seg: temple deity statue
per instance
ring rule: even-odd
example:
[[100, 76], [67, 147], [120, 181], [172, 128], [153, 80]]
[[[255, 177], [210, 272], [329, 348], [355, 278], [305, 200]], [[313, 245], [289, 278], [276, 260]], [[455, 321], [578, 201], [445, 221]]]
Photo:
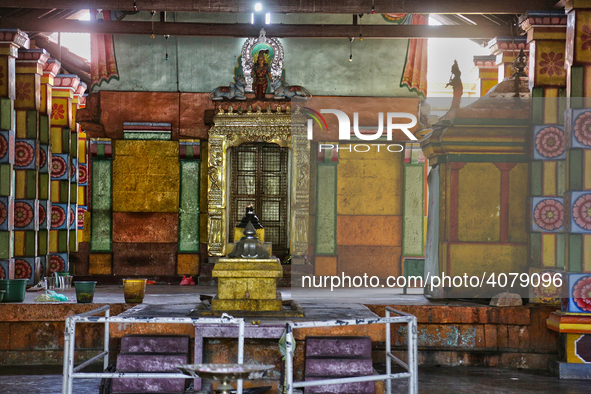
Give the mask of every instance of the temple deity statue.
[[[253, 84], [253, 90], [257, 99], [264, 99], [266, 90], [267, 90], [268, 82], [273, 82], [270, 68], [267, 63], [264, 55], [270, 52], [267, 50], [260, 50], [258, 53], [257, 60], [252, 70], [251, 74], [254, 79]], [[268, 75], [269, 80], [270, 81], [266, 80]]]

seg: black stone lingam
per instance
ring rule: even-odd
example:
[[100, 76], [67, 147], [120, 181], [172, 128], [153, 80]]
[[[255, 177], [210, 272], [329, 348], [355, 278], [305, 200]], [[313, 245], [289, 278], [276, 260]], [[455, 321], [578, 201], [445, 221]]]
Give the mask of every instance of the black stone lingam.
[[254, 212], [254, 208], [252, 204], [251, 204], [246, 207], [246, 211], [244, 216], [241, 220], [237, 225], [236, 227], [239, 228], [246, 228], [246, 227], [249, 222], [252, 223], [255, 229], [262, 229], [263, 227], [258, 218]]
[[243, 232], [244, 236], [236, 243], [233, 251], [228, 254], [228, 257], [233, 258], [237, 258], [266, 259], [270, 257], [270, 255], [263, 247], [262, 243], [257, 237], [255, 228], [252, 222], [248, 221]]

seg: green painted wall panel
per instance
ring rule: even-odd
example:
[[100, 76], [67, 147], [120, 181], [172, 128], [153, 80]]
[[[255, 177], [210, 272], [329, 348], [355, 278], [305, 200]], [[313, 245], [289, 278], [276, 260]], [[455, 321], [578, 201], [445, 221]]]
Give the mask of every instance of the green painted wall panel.
[[531, 173], [530, 188], [530, 192], [531, 196], [542, 196], [542, 183], [543, 165], [543, 161], [532, 161], [530, 167]]
[[38, 127], [37, 120], [38, 112], [35, 110], [28, 110], [27, 113], [27, 132], [26, 134], [28, 139], [37, 139], [38, 137]]
[[7, 130], [15, 130], [14, 125], [14, 113], [13, 100], [7, 97], [0, 97], [0, 129]]
[[318, 163], [317, 168], [318, 180], [317, 180], [316, 223], [316, 254], [336, 254], [336, 225], [337, 165], [326, 165]]
[[201, 160], [189, 160], [191, 161], [180, 160], [180, 192], [179, 215], [179, 233], [178, 252], [199, 252], [199, 248], [200, 242], [199, 238], [200, 222], [200, 170]]
[[48, 173], [40, 173], [39, 176], [39, 199], [42, 200], [49, 200], [50, 196], [50, 174]]
[[45, 255], [49, 253], [48, 244], [48, 230], [40, 230], [38, 236], [38, 254], [41, 255]]
[[567, 166], [566, 165], [566, 160], [559, 160], [555, 162], [557, 163], [557, 196], [562, 196], [565, 194], [566, 188], [566, 177], [567, 175], [566, 170]]
[[568, 272], [582, 272], [582, 234], [568, 234], [568, 246], [569, 250], [568, 253], [569, 259], [569, 263], [567, 269]]
[[404, 166], [404, 178], [403, 227], [402, 250], [403, 256], [424, 256], [424, 234], [423, 230], [424, 222], [424, 199], [424, 164], [415, 165], [409, 164]]
[[8, 196], [12, 195], [13, 183], [13, 168], [12, 164], [0, 164], [0, 196]]
[[12, 256], [12, 248], [13, 236], [12, 238], [13, 233], [9, 231], [0, 231], [0, 259], [10, 259]]
[[560, 234], [556, 234], [557, 238], [556, 249], [556, 264], [557, 268], [564, 268], [565, 266], [565, 234], [559, 233]]
[[[245, 38], [214, 37], [170, 37], [168, 41], [169, 60], [165, 61], [166, 41], [161, 35], [153, 39], [147, 36], [115, 35], [114, 40], [116, 54], [125, 54], [116, 57], [120, 79], [114, 79], [94, 90], [157, 91], [208, 92], [219, 86], [226, 86], [233, 81], [234, 72]], [[304, 85], [315, 95], [416, 97], [415, 93], [399, 86], [401, 75], [405, 62], [408, 40], [374, 39], [352, 42], [353, 61], [349, 63], [350, 44], [347, 39], [292, 39], [281, 39], [285, 54], [284, 65], [287, 82], [293, 85]], [[180, 54], [177, 67], [177, 47]], [[351, 17], [346, 17], [348, 25]], [[337, 81], [349, 81], [344, 84]]]
[[529, 244], [530, 250], [530, 256], [531, 266], [541, 266], [541, 233], [529, 233], [530, 240]]
[[568, 168], [569, 168], [568, 180], [567, 189], [570, 191], [583, 190], [583, 153], [584, 153], [582, 149], [570, 149], [567, 154], [567, 160], [569, 160]]
[[92, 252], [105, 251], [111, 251], [112, 229], [112, 162], [109, 160], [95, 160], [92, 163], [92, 175], [91, 202], [91, 242], [90, 249]]
[[50, 142], [50, 137], [49, 139], [50, 133], [49, 118], [48, 116], [44, 114], [40, 114], [39, 121], [39, 139], [41, 144], [48, 145]]

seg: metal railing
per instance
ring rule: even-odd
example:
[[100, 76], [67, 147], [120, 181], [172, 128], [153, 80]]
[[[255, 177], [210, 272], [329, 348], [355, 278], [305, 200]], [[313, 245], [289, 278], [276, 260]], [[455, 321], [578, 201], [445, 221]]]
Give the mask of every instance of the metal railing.
[[[110, 307], [106, 305], [97, 309], [67, 317], [65, 323], [63, 378], [62, 394], [72, 394], [73, 379], [78, 378], [175, 378], [190, 379], [190, 377], [181, 373], [167, 372], [80, 372], [83, 368], [103, 358], [103, 368], [107, 370], [109, 358], [110, 323], [134, 324], [139, 323], [166, 324], [191, 324], [195, 326], [201, 324], [225, 324], [238, 325], [238, 363], [242, 365], [244, 356], [244, 319], [234, 317], [224, 314], [219, 318], [168, 318], [164, 317], [142, 318], [110, 316]], [[104, 323], [104, 347], [101, 353], [75, 367], [74, 366], [75, 343], [76, 323]], [[242, 380], [238, 380], [238, 394], [242, 394]], [[104, 317], [94, 316], [104, 312]]]
[[[293, 389], [324, 385], [386, 380], [386, 393], [391, 394], [392, 390], [391, 380], [408, 378], [408, 394], [418, 394], [417, 337], [417, 320], [415, 316], [394, 309], [386, 306], [386, 314], [384, 318], [302, 322], [288, 322], [286, 326], [286, 389], [287, 394], [293, 394]], [[298, 382], [293, 382], [293, 330], [301, 328], [346, 326], [355, 325], [366, 325], [369, 324], [385, 324], [386, 330], [386, 375], [376, 375], [329, 379]], [[408, 353], [408, 364], [392, 354], [390, 332], [391, 324], [407, 324], [408, 337], [407, 341]], [[405, 368], [407, 372], [392, 374], [392, 361]], [[394, 313], [399, 316], [390, 316]]]

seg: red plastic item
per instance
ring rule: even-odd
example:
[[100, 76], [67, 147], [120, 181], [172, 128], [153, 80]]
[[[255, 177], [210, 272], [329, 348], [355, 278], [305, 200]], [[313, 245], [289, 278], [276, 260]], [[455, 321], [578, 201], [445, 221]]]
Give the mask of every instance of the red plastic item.
[[157, 282], [152, 280], [148, 280], [147, 279], [146, 284], [151, 285], [157, 284]]
[[180, 284], [181, 285], [195, 285], [195, 283], [194, 279], [190, 276], [189, 277], [183, 276], [183, 278]]

